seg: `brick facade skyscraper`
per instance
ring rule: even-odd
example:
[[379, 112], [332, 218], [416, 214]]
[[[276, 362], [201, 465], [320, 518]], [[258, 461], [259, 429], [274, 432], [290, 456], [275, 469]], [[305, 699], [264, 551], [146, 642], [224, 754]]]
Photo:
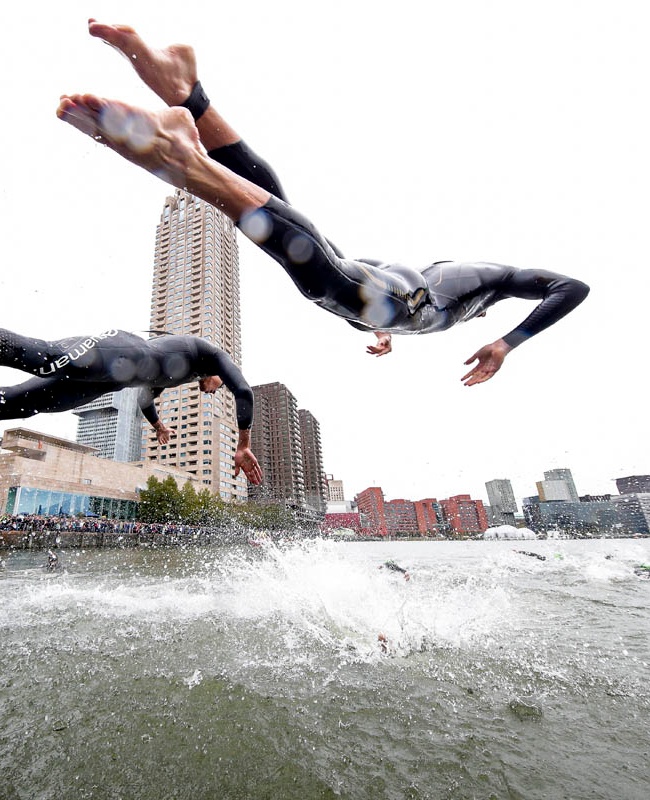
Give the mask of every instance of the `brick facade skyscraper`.
[[301, 437], [297, 403], [293, 394], [280, 382], [253, 386], [255, 406], [251, 442], [251, 447], [259, 462], [264, 475], [264, 483], [259, 486], [250, 485], [248, 491], [250, 499], [263, 502], [273, 501], [280, 502], [291, 509], [303, 509], [305, 505], [305, 492]]

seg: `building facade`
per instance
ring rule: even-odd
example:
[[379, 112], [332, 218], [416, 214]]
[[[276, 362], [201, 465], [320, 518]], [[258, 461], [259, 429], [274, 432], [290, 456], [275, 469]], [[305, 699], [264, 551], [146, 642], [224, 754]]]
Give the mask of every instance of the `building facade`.
[[415, 511], [418, 522], [418, 529], [420, 533], [428, 535], [443, 535], [449, 532], [449, 527], [446, 522], [442, 508], [439, 502], [434, 498], [426, 498], [414, 502]]
[[302, 459], [304, 475], [305, 500], [307, 507], [313, 510], [317, 516], [323, 517], [325, 513], [328, 490], [323, 465], [321, 438], [319, 422], [308, 409], [299, 409], [298, 414], [301, 439]]
[[365, 535], [382, 536], [423, 536], [436, 535], [446, 532], [447, 526], [440, 503], [436, 500], [431, 498], [414, 501], [403, 499], [385, 500], [381, 487], [368, 487], [355, 496], [355, 500], [360, 516], [362, 531]]
[[327, 497], [330, 502], [342, 502], [345, 500], [344, 493], [344, 488], [343, 481], [341, 480], [334, 479], [333, 475], [327, 475], [326, 477], [328, 493]]
[[260, 486], [248, 485], [248, 495], [251, 500], [262, 502], [278, 502], [295, 511], [306, 510], [306, 500], [300, 424], [296, 399], [286, 386], [278, 382], [253, 386], [255, 406], [251, 442], [251, 447], [259, 462], [264, 475], [264, 482]]
[[618, 520], [622, 534], [643, 535], [650, 535], [650, 492], [631, 492], [612, 497], [612, 501], [617, 513]]
[[552, 502], [556, 501], [573, 502], [579, 502], [579, 499], [575, 501], [572, 500], [571, 491], [569, 486], [564, 480], [545, 480], [536, 482], [536, 486], [539, 498], [541, 502]]
[[568, 498], [570, 502], [579, 502], [579, 497], [570, 468], [557, 468], [544, 472], [544, 480], [551, 482], [563, 482], [567, 488], [568, 494]]
[[650, 475], [634, 475], [616, 479], [615, 481], [618, 491], [621, 495], [625, 494], [644, 493], [650, 493]]
[[[189, 334], [204, 337], [228, 353], [236, 364], [241, 366], [241, 341], [238, 246], [235, 225], [214, 208], [180, 189], [166, 199], [156, 232], [150, 325], [152, 331], [175, 334]], [[212, 395], [202, 394], [195, 383], [164, 390], [157, 403], [160, 416], [164, 423], [175, 430], [175, 435], [168, 445], [159, 445], [154, 432], [149, 426], [143, 427], [142, 458], [156, 460], [171, 467], [185, 470], [196, 476], [202, 489], [206, 487], [226, 500], [245, 500], [247, 496], [245, 475], [234, 478], [234, 459], [238, 433], [233, 395], [225, 389]]]
[[143, 417], [138, 404], [139, 388], [128, 388], [120, 391], [106, 394], [73, 410], [78, 419], [76, 441], [80, 444], [95, 448], [98, 457], [121, 462], [135, 462], [141, 460], [141, 448]]
[[452, 535], [463, 535], [481, 533], [487, 529], [488, 525], [487, 515], [481, 500], [472, 500], [470, 495], [458, 495], [439, 501]]
[[627, 521], [623, 521], [613, 500], [585, 501], [574, 502], [566, 500], [552, 500], [542, 501], [538, 496], [524, 498], [523, 511], [527, 527], [539, 535], [558, 530], [567, 535], [576, 536], [613, 535], [627, 533], [632, 532]]
[[507, 479], [494, 479], [485, 483], [490, 509], [490, 524], [500, 525], [505, 524], [514, 525], [515, 521], [515, 515], [518, 509], [511, 482]]
[[22, 428], [4, 430], [0, 455], [0, 513], [52, 515], [60, 514], [104, 516], [117, 519], [134, 519], [140, 491], [146, 487], [148, 478], [153, 475], [161, 481], [171, 474], [179, 488], [189, 482], [197, 488], [195, 477], [189, 473], [152, 462], [122, 463], [98, 457], [94, 448], [74, 442]]
[[376, 536], [386, 536], [389, 534], [386, 517], [383, 490], [379, 487], [369, 487], [359, 492], [355, 497], [355, 502], [359, 511], [362, 529], [365, 534]]

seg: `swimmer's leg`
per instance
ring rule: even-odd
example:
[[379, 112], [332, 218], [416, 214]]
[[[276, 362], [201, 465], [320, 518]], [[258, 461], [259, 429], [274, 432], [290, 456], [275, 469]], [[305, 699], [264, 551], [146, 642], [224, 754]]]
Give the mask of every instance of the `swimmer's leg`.
[[70, 381], [54, 378], [33, 378], [18, 385], [0, 388], [0, 420], [27, 418], [39, 413], [45, 413], [66, 411], [90, 401], [111, 390], [104, 384]]
[[41, 339], [30, 337], [26, 337], [8, 330], [0, 328], [0, 365], [17, 369], [38, 375], [40, 369], [57, 357], [53, 352], [51, 343]]
[[347, 319], [360, 319], [364, 309], [363, 288], [367, 278], [365, 270], [370, 272], [373, 268], [340, 258], [329, 242], [308, 219], [293, 207], [275, 197], [271, 196], [263, 206], [246, 215], [237, 224], [244, 234], [281, 265], [303, 295], [327, 310]]
[[[385, 296], [388, 285], [377, 268], [340, 259], [312, 224], [295, 210], [260, 187], [241, 177], [209, 158], [200, 144], [197, 131], [187, 110], [176, 108], [155, 112], [147, 112], [116, 101], [107, 100], [91, 95], [63, 96], [57, 111], [59, 118], [106, 145], [123, 157], [178, 188], [184, 189], [214, 206], [240, 226], [247, 236], [282, 265], [304, 294], [331, 312], [349, 319], [360, 319], [364, 301], [359, 290], [370, 276], [380, 294]], [[270, 216], [270, 227], [264, 220]]]
[[417, 302], [421, 304], [428, 296], [421, 274], [411, 271], [417, 280], [417, 286], [397, 270], [378, 268], [368, 263], [341, 258], [328, 241], [307, 218], [293, 207], [271, 195], [264, 206], [243, 217], [238, 224], [242, 232], [282, 266], [302, 294], [328, 311], [364, 328], [377, 329], [404, 327], [408, 331], [412, 308], [412, 297], [414, 286]]
[[200, 140], [210, 156], [224, 166], [281, 199], [288, 201], [277, 176], [267, 162], [254, 153], [212, 104], [200, 88], [196, 89], [198, 79], [195, 52], [189, 45], [174, 44], [162, 49], [151, 48], [132, 27], [125, 25], [105, 25], [90, 19], [89, 32], [92, 36], [102, 39], [125, 56], [143, 82], [169, 106], [181, 106], [198, 91], [201, 99], [189, 104], [199, 133]]

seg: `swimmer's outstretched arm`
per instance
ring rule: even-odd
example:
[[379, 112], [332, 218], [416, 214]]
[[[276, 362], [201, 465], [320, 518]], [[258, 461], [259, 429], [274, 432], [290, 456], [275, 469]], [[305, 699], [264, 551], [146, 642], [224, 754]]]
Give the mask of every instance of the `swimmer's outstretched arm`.
[[501, 284], [500, 289], [506, 296], [524, 299], [537, 299], [541, 301], [528, 317], [507, 335], [481, 348], [465, 362], [466, 366], [477, 360], [476, 365], [461, 379], [467, 387], [487, 381], [500, 369], [507, 354], [516, 347], [554, 324], [577, 307], [589, 295], [589, 286], [577, 279], [544, 270], [517, 269]]

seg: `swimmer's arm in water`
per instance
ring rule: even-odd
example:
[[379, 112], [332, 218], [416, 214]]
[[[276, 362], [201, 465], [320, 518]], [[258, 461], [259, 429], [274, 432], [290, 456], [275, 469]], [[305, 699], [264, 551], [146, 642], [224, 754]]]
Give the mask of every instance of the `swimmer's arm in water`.
[[392, 350], [392, 339], [391, 334], [379, 331], [374, 331], [377, 341], [376, 345], [368, 345], [366, 352], [373, 355], [380, 356], [390, 353]]
[[155, 405], [155, 399], [161, 394], [162, 390], [143, 387], [140, 391], [138, 397], [138, 404], [143, 414], [155, 431], [159, 444], [167, 444], [170, 440], [174, 433], [173, 429], [166, 427], [159, 417]]

